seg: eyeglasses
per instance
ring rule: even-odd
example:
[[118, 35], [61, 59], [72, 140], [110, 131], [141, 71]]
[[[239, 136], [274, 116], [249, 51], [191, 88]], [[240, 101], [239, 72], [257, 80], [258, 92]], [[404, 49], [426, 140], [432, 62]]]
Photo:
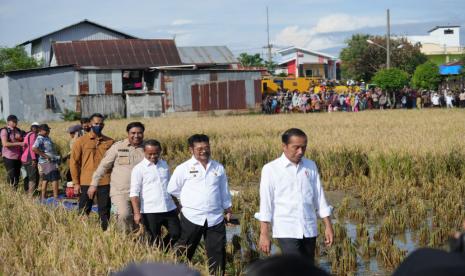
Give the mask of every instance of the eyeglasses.
[[210, 151], [210, 147], [208, 146], [206, 147], [194, 147], [193, 150], [197, 152], [208, 151]]

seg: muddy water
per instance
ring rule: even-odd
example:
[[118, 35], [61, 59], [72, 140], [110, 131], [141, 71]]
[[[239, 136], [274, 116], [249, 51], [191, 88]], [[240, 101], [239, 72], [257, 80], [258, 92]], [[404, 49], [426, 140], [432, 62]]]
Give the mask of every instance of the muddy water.
[[[392, 273], [387, 271], [385, 267], [374, 257], [367, 260], [357, 256], [357, 270], [355, 275], [389, 275]], [[417, 246], [413, 239], [412, 234], [409, 230], [405, 233], [395, 237], [394, 242], [396, 246], [403, 250], [407, 250], [408, 254], [412, 252]], [[316, 261], [317, 265], [331, 274], [331, 262], [324, 256], [319, 256]], [[230, 242], [234, 235], [240, 236], [240, 226], [227, 226], [227, 241]], [[356, 234], [356, 224], [355, 224], [349, 222], [345, 224], [348, 236], [354, 241], [357, 239]], [[371, 239], [372, 239], [379, 226], [372, 224], [368, 226], [368, 231]], [[278, 252], [278, 248], [273, 245], [272, 250], [273, 254]], [[338, 220], [333, 220], [334, 224]]]

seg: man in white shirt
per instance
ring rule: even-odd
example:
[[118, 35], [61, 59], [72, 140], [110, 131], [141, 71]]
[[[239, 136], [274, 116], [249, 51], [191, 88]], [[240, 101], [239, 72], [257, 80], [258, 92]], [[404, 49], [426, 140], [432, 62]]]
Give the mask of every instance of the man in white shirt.
[[436, 108], [440, 107], [440, 98], [437, 93], [435, 93], [431, 96], [431, 100], [433, 107], [437, 107]]
[[162, 246], [170, 246], [176, 242], [180, 235], [180, 225], [177, 213], [177, 208], [172, 198], [167, 192], [167, 187], [169, 179], [169, 168], [165, 161], [160, 159], [162, 148], [159, 142], [155, 140], [149, 140], [144, 143], [144, 152], [145, 158], [133, 168], [131, 175], [130, 195], [132, 206], [134, 213], [134, 221], [136, 225], [143, 223], [150, 237], [151, 244], [155, 243], [160, 246], [161, 240], [161, 227], [163, 226], [169, 231], [163, 240]]
[[225, 265], [225, 255], [226, 233], [224, 221], [224, 212], [226, 212], [226, 220], [229, 221], [231, 217], [231, 198], [229, 190], [227, 177], [223, 166], [219, 163], [210, 159], [210, 146], [208, 136], [201, 134], [195, 134], [188, 139], [189, 149], [192, 155], [192, 158], [177, 166], [172, 176], [168, 185], [168, 192], [172, 195], [179, 199], [182, 208], [181, 213], [181, 236], [178, 242], [178, 246], [187, 248], [187, 258], [191, 260], [199, 243], [203, 235], [204, 238], [207, 256], [209, 260], [209, 265], [211, 274], [219, 273], [224, 275]]
[[317, 233], [317, 215], [322, 218], [325, 226], [325, 244], [330, 247], [333, 242], [333, 231], [330, 218], [331, 208], [326, 201], [317, 167], [314, 161], [306, 159], [304, 155], [307, 145], [307, 136], [301, 129], [291, 128], [282, 134], [282, 143], [283, 153], [281, 157], [265, 165], [262, 170], [260, 188], [260, 212], [254, 216], [260, 220], [260, 230], [259, 249], [266, 254], [270, 254], [271, 244], [269, 233], [271, 225], [272, 231], [272, 237], [276, 238], [283, 254], [297, 254], [305, 256], [313, 263]]

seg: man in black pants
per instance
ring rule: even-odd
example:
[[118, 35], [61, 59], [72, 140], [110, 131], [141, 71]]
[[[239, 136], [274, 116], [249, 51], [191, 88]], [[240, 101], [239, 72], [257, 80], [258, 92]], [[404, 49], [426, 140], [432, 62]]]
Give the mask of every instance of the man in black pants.
[[[97, 113], [90, 117], [92, 128], [91, 132], [84, 135], [77, 139], [72, 148], [70, 158], [70, 169], [74, 187], [75, 194], [80, 194], [79, 201], [79, 213], [89, 214], [91, 210], [93, 199], [88, 197], [87, 191], [92, 180], [92, 176], [107, 151], [112, 145], [114, 140], [102, 134], [102, 130], [104, 126], [104, 116]], [[103, 231], [107, 229], [110, 216], [111, 203], [110, 196], [110, 172], [108, 172], [101, 179], [98, 184], [97, 193], [97, 200], [100, 220]]]
[[210, 148], [208, 136], [201, 134], [195, 134], [188, 139], [189, 149], [193, 155], [191, 159], [183, 163], [176, 168], [168, 185], [168, 192], [172, 195], [180, 200], [180, 204], [182, 208], [181, 221], [181, 237], [178, 242], [178, 246], [187, 248], [187, 258], [191, 260], [203, 235], [205, 241], [207, 256], [209, 261], [210, 273], [223, 275], [225, 268], [225, 255], [226, 233], [224, 221], [224, 212], [226, 212], [226, 220], [229, 221], [231, 217], [231, 198], [228, 186], [227, 177], [223, 166], [219, 163], [210, 159]]
[[272, 237], [276, 238], [284, 255], [293, 254], [304, 256], [310, 263], [314, 263], [314, 258], [317, 229], [317, 216], [323, 219], [325, 227], [325, 244], [331, 247], [334, 237], [330, 216], [332, 207], [327, 203], [317, 167], [315, 162], [304, 157], [307, 145], [307, 136], [301, 129], [291, 128], [284, 132], [281, 138], [283, 153], [280, 157], [265, 165], [262, 169], [260, 187], [260, 212], [254, 216], [260, 221], [260, 237], [258, 246], [265, 254], [269, 254], [271, 249], [271, 240], [269, 234], [271, 227]]
[[[160, 143], [155, 140], [149, 140], [144, 143], [144, 154], [145, 158], [132, 169], [131, 176], [130, 196], [134, 215], [134, 222], [137, 224], [143, 223], [149, 234], [151, 244], [155, 243], [159, 246], [171, 246], [176, 242], [180, 235], [180, 229], [179, 220], [177, 214], [177, 208], [172, 198], [167, 192], [167, 187], [169, 179], [169, 168], [166, 162], [160, 159], [162, 149]], [[169, 232], [161, 242], [161, 228], [163, 225]]]
[[17, 128], [18, 120], [15, 115], [9, 115], [7, 118], [7, 126], [1, 129], [0, 134], [1, 139], [2, 143], [2, 153], [4, 165], [7, 173], [7, 181], [10, 185], [16, 189], [18, 186], [21, 168], [22, 165], [21, 160], [21, 151], [24, 144], [23, 140], [23, 136], [20, 129]]

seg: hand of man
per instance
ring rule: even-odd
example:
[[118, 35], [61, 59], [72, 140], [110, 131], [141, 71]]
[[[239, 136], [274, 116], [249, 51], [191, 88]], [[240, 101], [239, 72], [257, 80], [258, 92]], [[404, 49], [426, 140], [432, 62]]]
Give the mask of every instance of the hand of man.
[[230, 223], [232, 216], [232, 210], [233, 209], [229, 208], [227, 209], [226, 210], [225, 218], [226, 220], [226, 224], [228, 225], [232, 224]]
[[135, 213], [133, 217], [134, 222], [137, 226], [138, 225], [141, 223], [142, 217], [140, 213]]
[[75, 195], [79, 195], [81, 192], [81, 188], [80, 184], [74, 184], [74, 193]]
[[93, 198], [97, 190], [97, 187], [95, 186], [91, 186], [93, 185], [89, 186], [87, 193], [87, 194], [90, 199], [94, 199]]
[[269, 255], [271, 250], [271, 241], [268, 235], [262, 234], [260, 234], [259, 243], [259, 249], [264, 253], [267, 255]]
[[329, 227], [325, 227], [325, 238], [324, 242], [327, 247], [329, 247], [333, 244], [334, 238], [334, 233], [332, 227], [332, 225], [329, 225]]

